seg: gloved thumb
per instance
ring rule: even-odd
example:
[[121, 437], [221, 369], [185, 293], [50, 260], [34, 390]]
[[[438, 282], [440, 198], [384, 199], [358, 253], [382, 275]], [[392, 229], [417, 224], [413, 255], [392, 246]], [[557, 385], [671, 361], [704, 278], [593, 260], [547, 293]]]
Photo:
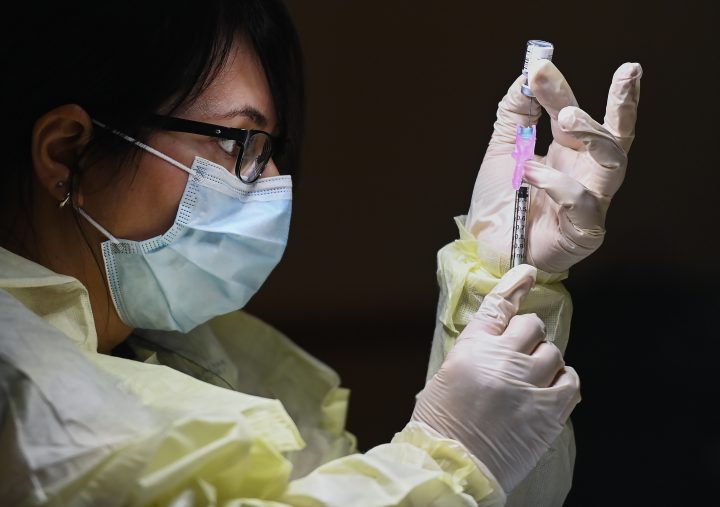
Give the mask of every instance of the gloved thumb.
[[498, 283], [484, 298], [480, 307], [459, 337], [459, 341], [477, 331], [485, 332], [495, 336], [502, 335], [509, 323], [511, 318], [517, 314], [520, 304], [535, 283], [537, 272], [536, 268], [527, 264], [522, 264], [511, 269], [502, 277]]
[[488, 152], [499, 149], [511, 152], [515, 144], [516, 129], [518, 124], [537, 124], [541, 114], [541, 109], [537, 101], [532, 101], [521, 92], [521, 85], [526, 79], [521, 74], [512, 84], [503, 98], [498, 104], [497, 117], [489, 145]]

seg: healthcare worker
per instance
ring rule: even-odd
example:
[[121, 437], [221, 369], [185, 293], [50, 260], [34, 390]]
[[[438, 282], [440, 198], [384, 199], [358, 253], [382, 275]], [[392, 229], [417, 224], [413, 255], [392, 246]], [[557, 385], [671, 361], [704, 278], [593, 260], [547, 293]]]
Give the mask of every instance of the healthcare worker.
[[[3, 34], [3, 144], [5, 160], [0, 237], [0, 499], [1, 505], [174, 505], [274, 506], [499, 505], [520, 501], [532, 506], [564, 496], [572, 462], [544, 457], [570, 448], [565, 424], [579, 397], [579, 377], [561, 358], [569, 323], [569, 298], [559, 283], [570, 266], [594, 251], [602, 242], [605, 212], [624, 175], [639, 92], [640, 66], [626, 63], [615, 73], [603, 127], [578, 108], [570, 88], [554, 65], [542, 61], [531, 70], [531, 86], [552, 119], [555, 140], [547, 157], [528, 164], [527, 179], [534, 187], [530, 246], [531, 263], [507, 270], [508, 225], [512, 208], [509, 180], [514, 126], [528, 106], [516, 80], [500, 104], [494, 135], [479, 174], [468, 217], [457, 219], [462, 236], [439, 253], [440, 304], [428, 379], [408, 424], [389, 442], [360, 455], [343, 425], [348, 398], [335, 373], [269, 326], [239, 310], [258, 289], [282, 256], [288, 234], [292, 174], [297, 168], [303, 121], [303, 79], [298, 39], [284, 6], [277, 0], [160, 1], [28, 4]], [[561, 485], [515, 501], [547, 477]], [[554, 470], [550, 476], [532, 470], [539, 463]]]

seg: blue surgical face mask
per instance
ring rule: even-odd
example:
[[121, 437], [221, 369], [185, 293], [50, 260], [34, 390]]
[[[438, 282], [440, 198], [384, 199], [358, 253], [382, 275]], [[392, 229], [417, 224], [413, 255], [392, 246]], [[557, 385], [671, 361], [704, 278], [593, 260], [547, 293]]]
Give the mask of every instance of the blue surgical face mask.
[[245, 184], [221, 166], [197, 156], [189, 168], [162, 153], [119, 132], [114, 132], [190, 174], [173, 226], [162, 235], [143, 241], [135, 241], [116, 238], [79, 207], [77, 211], [109, 239], [101, 244], [110, 292], [118, 315], [125, 324], [137, 328], [186, 332], [216, 316], [242, 308], [260, 287], [280, 260], [287, 242], [291, 211], [292, 185], [290, 176], [263, 178], [252, 184]]

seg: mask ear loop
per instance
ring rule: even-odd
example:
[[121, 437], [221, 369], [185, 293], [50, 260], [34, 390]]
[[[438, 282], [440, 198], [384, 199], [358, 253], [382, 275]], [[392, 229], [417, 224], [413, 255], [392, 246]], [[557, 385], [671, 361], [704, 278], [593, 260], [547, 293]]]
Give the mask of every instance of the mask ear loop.
[[[74, 187], [74, 170], [70, 174], [69, 180], [67, 183], [67, 190], [64, 198], [59, 204], [60, 209], [64, 208], [68, 203], [72, 204], [73, 209], [79, 213], [83, 217], [111, 242], [117, 244], [121, 242], [107, 230], [91, 217], [80, 207], [75, 205], [72, 201], [72, 191]], [[59, 187], [65, 186], [65, 183], [61, 181], [57, 183]]]
[[108, 238], [108, 240], [115, 244], [119, 244], [121, 242], [111, 234], [111, 233], [92, 218], [80, 207], [75, 207], [76, 211], [82, 216], [102, 234]]
[[195, 171], [174, 159], [150, 146], [118, 130], [111, 128], [99, 121], [92, 119], [92, 122], [102, 128], [109, 131], [144, 150], [158, 157], [176, 167], [192, 175], [195, 175]]
[[[101, 122], [92, 118], [92, 122], [103, 129], [107, 130], [146, 151], [160, 158], [174, 166], [192, 175], [195, 175], [195, 171], [157, 150], [147, 145], [120, 131], [110, 128]], [[83, 217], [111, 242], [119, 245], [120, 241], [101, 225], [87, 214], [81, 207], [75, 206], [75, 210]], [[60, 207], [65, 206], [70, 199], [70, 192], [68, 192], [65, 199], [61, 202]]]

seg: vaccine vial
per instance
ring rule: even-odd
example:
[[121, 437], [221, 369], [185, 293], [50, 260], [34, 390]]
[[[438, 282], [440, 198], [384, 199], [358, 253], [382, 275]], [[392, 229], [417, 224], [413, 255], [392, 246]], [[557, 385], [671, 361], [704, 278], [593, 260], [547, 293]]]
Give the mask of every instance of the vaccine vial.
[[528, 70], [531, 63], [539, 59], [543, 59], [552, 60], [554, 48], [553, 44], [542, 40], [528, 40], [527, 45], [523, 69], [522, 73], [525, 77], [525, 81], [521, 86], [521, 90], [524, 95], [530, 97], [535, 97], [528, 85]]

